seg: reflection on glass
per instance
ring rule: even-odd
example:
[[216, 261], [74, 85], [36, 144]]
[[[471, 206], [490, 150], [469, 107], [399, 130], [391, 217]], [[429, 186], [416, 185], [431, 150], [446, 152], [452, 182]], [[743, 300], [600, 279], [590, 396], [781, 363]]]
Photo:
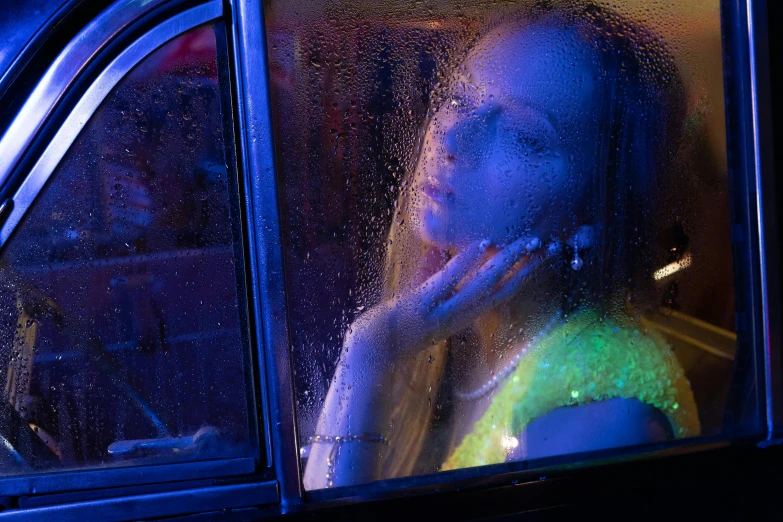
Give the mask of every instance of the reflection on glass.
[[4, 35], [0, 45], [0, 76], [5, 73], [7, 68], [17, 56], [17, 55], [47, 20], [59, 9], [66, 4], [66, 0], [27, 0], [24, 2], [5, 4], [5, 6], [13, 9], [14, 16], [4, 17], [0, 22], [0, 34]]
[[678, 2], [665, 8], [563, 1], [488, 8], [432, 2], [412, 10], [396, 4], [375, 8], [324, 3], [317, 10], [274, 1], [267, 7], [274, 118], [283, 210], [284, 248], [305, 488], [316, 489], [445, 470], [664, 442], [725, 432], [735, 349], [728, 187], [723, 136], [718, 2]]
[[252, 439], [245, 374], [247, 350], [245, 311], [238, 242], [235, 187], [226, 152], [214, 28], [208, 26], [182, 35], [146, 58], [111, 93], [86, 126], [0, 254], [0, 305], [2, 312], [0, 359], [4, 375], [0, 413], [0, 434], [8, 443], [0, 464], [0, 473], [251, 455]]

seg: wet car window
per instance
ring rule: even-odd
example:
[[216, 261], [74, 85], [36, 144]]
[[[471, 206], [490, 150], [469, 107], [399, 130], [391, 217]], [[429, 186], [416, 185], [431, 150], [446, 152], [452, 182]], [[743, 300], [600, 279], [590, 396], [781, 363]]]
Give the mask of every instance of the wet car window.
[[531, 1], [491, 5], [481, 2], [297, 2], [269, 0], [265, 5], [275, 139], [298, 426], [306, 488], [311, 490], [518, 460], [528, 460], [734, 433], [741, 422], [733, 410], [757, 408], [742, 382], [753, 381], [748, 365], [738, 365], [723, 98], [719, 1], [631, 2]]
[[89, 121], [0, 253], [0, 368], [3, 373], [0, 410], [0, 433], [5, 448], [1, 474], [256, 455], [248, 376], [250, 369], [237, 181], [231, 153], [231, 125], [226, 118], [228, 84], [220, 71], [216, 28], [205, 25], [176, 38], [149, 55], [116, 86]]

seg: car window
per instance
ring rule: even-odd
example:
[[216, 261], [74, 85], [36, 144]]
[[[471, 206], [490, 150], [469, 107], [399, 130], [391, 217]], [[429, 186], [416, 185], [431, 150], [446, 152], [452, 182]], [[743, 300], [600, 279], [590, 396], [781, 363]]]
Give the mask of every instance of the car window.
[[726, 155], [719, 2], [526, 2], [492, 5], [479, 2], [393, 2], [370, 6], [359, 2], [271, 2], [265, 3], [272, 106], [298, 428], [306, 489], [312, 490], [491, 464], [726, 435], [740, 426], [732, 408], [754, 410], [755, 402], [736, 382], [752, 376], [747, 365], [738, 365], [729, 180]]
[[226, 71], [220, 68], [217, 26], [205, 25], [180, 35], [144, 59], [115, 87], [89, 121], [0, 252], [0, 369], [4, 373], [0, 397], [0, 432], [6, 448], [0, 474], [248, 456], [256, 455], [255, 413], [251, 400], [247, 305], [236, 171], [234, 166]]

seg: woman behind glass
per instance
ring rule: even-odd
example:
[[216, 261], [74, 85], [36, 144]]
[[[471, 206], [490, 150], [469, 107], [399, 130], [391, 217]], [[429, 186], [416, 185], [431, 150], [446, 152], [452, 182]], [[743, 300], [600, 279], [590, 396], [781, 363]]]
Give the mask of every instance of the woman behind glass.
[[447, 89], [435, 93], [417, 164], [404, 187], [389, 239], [385, 298], [351, 324], [318, 424], [304, 474], [305, 489], [345, 485], [419, 473], [663, 441], [700, 434], [698, 415], [688, 383], [665, 341], [641, 326], [636, 303], [651, 303], [653, 209], [662, 206], [656, 189], [670, 174], [685, 109], [677, 76], [667, 52], [656, 37], [596, 8], [583, 7], [534, 8], [495, 25], [454, 69]]

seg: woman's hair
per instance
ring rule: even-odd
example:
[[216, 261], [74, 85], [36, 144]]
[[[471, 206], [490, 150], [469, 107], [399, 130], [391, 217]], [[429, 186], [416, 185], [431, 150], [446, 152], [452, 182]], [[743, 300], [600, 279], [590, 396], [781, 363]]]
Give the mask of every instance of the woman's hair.
[[580, 299], [571, 299], [575, 303], [586, 298], [593, 306], [616, 307], [630, 295], [643, 297], [638, 302], [651, 302], [652, 267], [660, 261], [661, 253], [655, 247], [661, 209], [674, 204], [676, 199], [665, 193], [678, 166], [686, 111], [684, 89], [673, 60], [661, 38], [648, 29], [590, 3], [568, 2], [560, 8], [551, 7], [555, 2], [542, 2], [537, 12], [556, 14], [556, 19], [573, 28], [585, 43], [593, 47], [598, 67], [597, 131], [592, 150], [579, 163], [587, 168], [589, 190], [580, 196], [586, 206], [584, 218], [596, 225], [597, 238], [592, 268], [589, 264], [584, 274], [574, 273], [571, 278], [590, 284], [583, 286]]
[[[589, 138], [594, 140], [575, 154], [569, 165], [569, 180], [586, 179], [565, 189], [567, 205], [562, 206], [573, 228], [586, 224], [595, 226], [597, 239], [581, 271], [571, 270], [566, 256], [554, 265], [562, 301], [551, 303], [545, 314], [558, 309], [566, 313], [585, 303], [611, 312], [626, 301], [628, 295], [648, 294], [651, 290], [652, 268], [657, 256], [654, 246], [657, 216], [653, 214], [663, 200], [676, 204], [671, 195], [662, 193], [675, 172], [686, 110], [682, 84], [671, 56], [661, 38], [647, 28], [591, 2], [540, 0], [491, 22], [473, 43], [490, 32], [510, 35], [532, 24], [546, 24], [574, 31], [582, 43], [593, 51], [598, 87], [594, 97], [597, 131], [591, 129]], [[401, 367], [395, 369], [393, 428], [390, 448], [383, 464], [383, 478], [403, 476], [422, 470], [415, 467], [427, 435], [444, 374], [450, 345], [447, 340], [422, 351]], [[425, 270], [424, 266], [443, 266], [449, 255], [425, 244], [419, 236], [411, 203], [413, 164], [402, 189], [391, 231], [387, 253], [385, 299], [410, 290], [422, 283], [436, 268]], [[513, 300], [508, 306], [511, 314], [524, 315]]]

